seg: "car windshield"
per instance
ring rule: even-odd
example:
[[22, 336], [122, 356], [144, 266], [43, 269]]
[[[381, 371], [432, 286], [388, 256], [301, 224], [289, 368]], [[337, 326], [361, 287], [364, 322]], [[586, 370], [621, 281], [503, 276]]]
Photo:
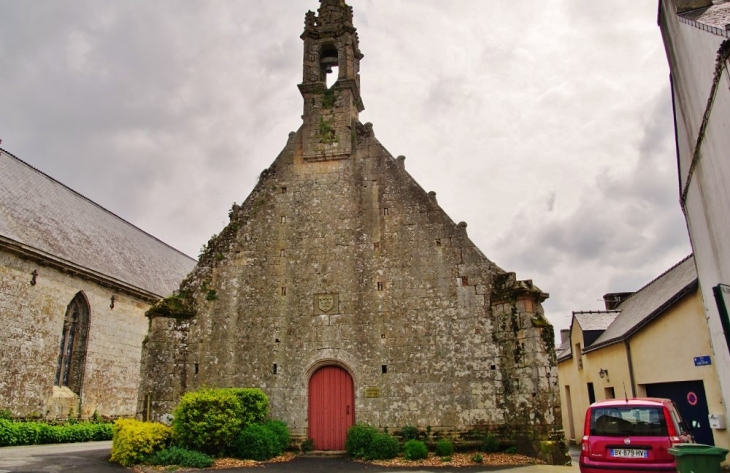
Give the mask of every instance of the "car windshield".
[[612, 407], [598, 407], [592, 408], [590, 429], [591, 435], [614, 436], [625, 436], [629, 435], [640, 436], [667, 436], [668, 433], [662, 407], [638, 406]]

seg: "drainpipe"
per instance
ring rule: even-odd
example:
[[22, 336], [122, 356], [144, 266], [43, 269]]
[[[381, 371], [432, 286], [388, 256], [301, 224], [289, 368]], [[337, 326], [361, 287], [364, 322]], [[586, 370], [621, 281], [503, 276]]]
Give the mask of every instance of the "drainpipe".
[[628, 365], [629, 372], [632, 397], [636, 397], [636, 392], [634, 374], [630, 345], [627, 338], [624, 342], [626, 350]]

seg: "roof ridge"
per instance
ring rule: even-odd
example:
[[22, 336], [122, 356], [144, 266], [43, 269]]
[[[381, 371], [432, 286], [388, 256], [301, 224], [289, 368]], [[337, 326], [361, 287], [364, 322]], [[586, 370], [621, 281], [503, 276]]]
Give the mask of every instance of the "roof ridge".
[[599, 310], [577, 311], [573, 311], [572, 314], [575, 315], [597, 314], [599, 314], [620, 313], [622, 311], [620, 310], [615, 309], [611, 310]]
[[653, 279], [637, 290], [630, 296], [621, 302], [617, 307], [621, 310], [620, 307], [633, 298], [638, 294], [649, 286], [657, 281], [669, 273], [688, 260], [693, 257], [693, 253], [690, 254], [668, 269]]
[[147, 232], [113, 212], [107, 209], [89, 198], [78, 192], [35, 167], [29, 164], [3, 148], [0, 146], [0, 152], [3, 153], [19, 162], [48, 179], [53, 182], [60, 185], [67, 190], [95, 206], [101, 210], [123, 222], [133, 228], [153, 239], [181, 255], [186, 257], [195, 262], [196, 260], [183, 252]]

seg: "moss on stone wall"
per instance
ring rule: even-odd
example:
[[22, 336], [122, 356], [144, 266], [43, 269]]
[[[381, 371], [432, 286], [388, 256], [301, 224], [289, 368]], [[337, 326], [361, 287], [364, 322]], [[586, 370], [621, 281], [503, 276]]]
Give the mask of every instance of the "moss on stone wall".
[[179, 319], [189, 319], [195, 316], [196, 312], [195, 305], [193, 301], [184, 295], [176, 294], [163, 299], [162, 299], [153, 305], [145, 314], [148, 318], [159, 317], [165, 317]]

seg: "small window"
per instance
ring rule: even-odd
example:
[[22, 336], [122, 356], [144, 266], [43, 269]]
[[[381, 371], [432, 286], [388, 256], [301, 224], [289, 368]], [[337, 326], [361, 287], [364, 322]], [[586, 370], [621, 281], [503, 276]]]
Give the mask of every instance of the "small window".
[[272, 374], [276, 375], [278, 371], [278, 367], [276, 363], [275, 362], [272, 366]]
[[382, 291], [384, 286], [382, 282], [377, 282], [377, 289], [378, 291]]
[[194, 365], [194, 374], [199, 374], [199, 365], [200, 364], [196, 363]]
[[281, 287], [281, 294], [282, 296], [286, 296], [287, 294], [287, 288], [285, 287]]
[[282, 186], [281, 189], [281, 193], [287, 193], [288, 190], [286, 186]]
[[389, 210], [389, 208], [383, 208], [382, 207], [381, 212], [383, 216], [387, 216], [390, 215]]
[[375, 242], [374, 245], [374, 250], [377, 251], [379, 250], [379, 242]]
[[387, 365], [381, 365], [381, 373], [383, 374], [387, 374], [388, 370], [388, 369]]
[[436, 247], [441, 247], [442, 245], [441, 239], [436, 239]]
[[280, 223], [285, 224], [287, 220], [286, 221], [286, 216], [281, 216], [280, 219]]
[[280, 249], [280, 257], [285, 257], [286, 255], [286, 250], [284, 249]]

